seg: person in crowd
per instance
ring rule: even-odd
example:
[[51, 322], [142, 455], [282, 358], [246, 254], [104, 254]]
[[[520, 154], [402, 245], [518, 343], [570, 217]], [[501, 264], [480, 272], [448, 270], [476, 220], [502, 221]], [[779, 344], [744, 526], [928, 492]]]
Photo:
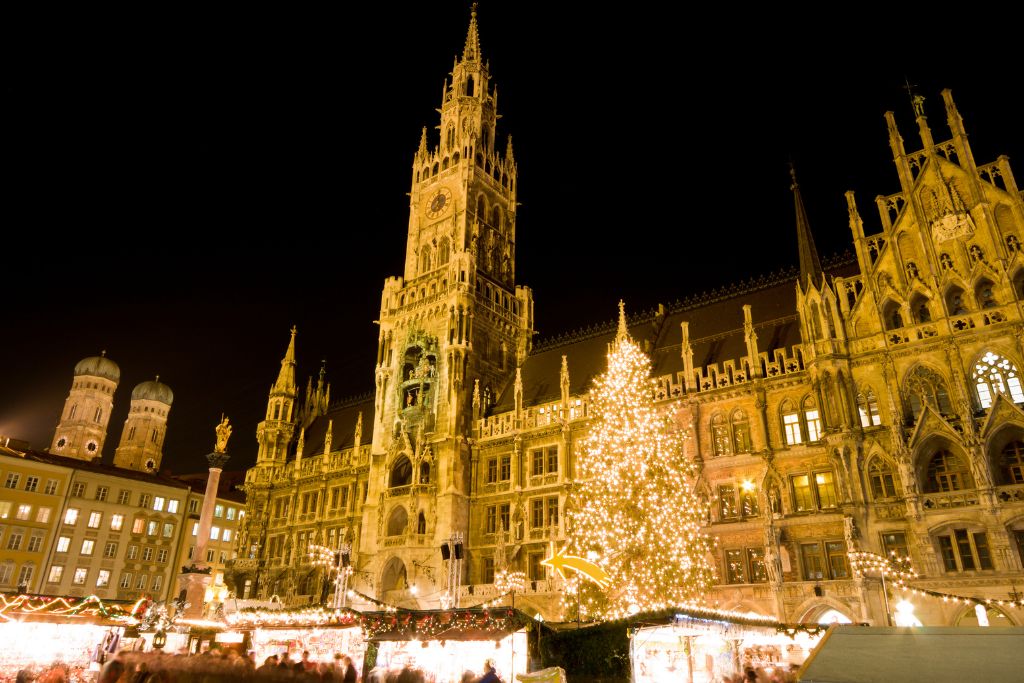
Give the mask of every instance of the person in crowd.
[[269, 655], [261, 666], [256, 669], [257, 673], [265, 675], [275, 673], [277, 668], [279, 659], [277, 655]]
[[343, 655], [342, 660], [344, 671], [342, 678], [342, 683], [357, 683], [357, 673], [352, 661], [351, 657], [347, 655]]
[[479, 679], [478, 683], [502, 683], [496, 671], [493, 660], [487, 659], [484, 663], [484, 675]]

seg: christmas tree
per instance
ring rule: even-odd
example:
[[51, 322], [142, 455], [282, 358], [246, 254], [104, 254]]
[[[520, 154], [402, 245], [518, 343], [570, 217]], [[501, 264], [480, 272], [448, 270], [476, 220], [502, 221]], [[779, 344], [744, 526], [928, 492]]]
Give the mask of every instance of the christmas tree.
[[671, 410], [655, 406], [650, 361], [627, 331], [624, 304], [620, 302], [619, 329], [608, 355], [608, 370], [594, 380], [590, 396], [591, 426], [577, 457], [578, 478], [570, 511], [569, 554], [593, 560], [612, 577], [606, 590], [576, 576], [566, 588], [566, 606], [571, 614], [578, 604], [581, 617], [612, 619], [640, 611], [653, 610], [700, 601], [715, 578], [710, 552], [714, 542], [700, 530], [706, 506], [694, 491], [695, 469], [683, 452], [684, 435], [676, 424]]

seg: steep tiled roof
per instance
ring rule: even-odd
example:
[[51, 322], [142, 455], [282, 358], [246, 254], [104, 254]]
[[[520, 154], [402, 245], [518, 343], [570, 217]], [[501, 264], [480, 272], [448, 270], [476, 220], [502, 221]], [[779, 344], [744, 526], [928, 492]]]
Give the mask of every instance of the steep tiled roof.
[[306, 429], [303, 458], [323, 453], [325, 437], [329, 423], [332, 427], [332, 450], [338, 450], [352, 447], [354, 443], [354, 435], [359, 413], [363, 413], [362, 444], [368, 444], [372, 438], [374, 414], [374, 398], [372, 394], [336, 403], [331, 406], [325, 414], [316, 418]]

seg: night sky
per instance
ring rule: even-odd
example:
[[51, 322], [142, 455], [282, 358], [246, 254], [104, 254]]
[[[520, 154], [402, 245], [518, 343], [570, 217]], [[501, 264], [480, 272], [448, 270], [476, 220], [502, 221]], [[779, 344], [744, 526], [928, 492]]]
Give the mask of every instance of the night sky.
[[[176, 472], [203, 469], [222, 410], [235, 424], [229, 468], [248, 466], [255, 458], [255, 431], [293, 324], [297, 324], [300, 383], [326, 361], [334, 399], [372, 390], [380, 295], [384, 277], [402, 273], [412, 158], [424, 124], [436, 143], [441, 87], [466, 36], [468, 2], [335, 7], [329, 14], [252, 14], [122, 17], [108, 24], [94, 16], [82, 31], [7, 23], [24, 47], [8, 59], [4, 89], [3, 312], [0, 434], [48, 447], [77, 361], [104, 349], [123, 369], [104, 457], [113, 458], [134, 385], [157, 374], [175, 391], [163, 464]], [[753, 16], [730, 4], [693, 16], [651, 4], [485, 2], [479, 14], [482, 47], [499, 90], [499, 149], [513, 133], [520, 183], [516, 281], [534, 287], [538, 339], [614, 317], [620, 296], [632, 312], [797, 263], [787, 162], [794, 159], [821, 255], [852, 248], [843, 191], [855, 189], [869, 234], [881, 230], [872, 198], [899, 191], [882, 113], [894, 109], [909, 150], [919, 146], [904, 78], [923, 94], [936, 141], [949, 138], [939, 90], [952, 87], [980, 165], [1006, 153], [1024, 185], [1020, 54], [1002, 46], [1020, 39], [991, 18], [933, 16], [934, 26], [887, 12], [837, 20], [773, 7]]]

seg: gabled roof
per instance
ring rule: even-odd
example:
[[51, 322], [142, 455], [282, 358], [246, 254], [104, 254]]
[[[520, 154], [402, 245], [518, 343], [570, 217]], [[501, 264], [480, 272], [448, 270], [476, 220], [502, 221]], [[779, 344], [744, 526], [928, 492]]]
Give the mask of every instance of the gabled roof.
[[329, 424], [332, 429], [332, 451], [350, 448], [354, 445], [354, 436], [359, 414], [362, 413], [362, 445], [372, 441], [374, 413], [374, 398], [372, 394], [340, 402], [330, 407], [325, 414], [316, 418], [306, 429], [303, 457], [309, 457], [323, 453], [325, 438]]

